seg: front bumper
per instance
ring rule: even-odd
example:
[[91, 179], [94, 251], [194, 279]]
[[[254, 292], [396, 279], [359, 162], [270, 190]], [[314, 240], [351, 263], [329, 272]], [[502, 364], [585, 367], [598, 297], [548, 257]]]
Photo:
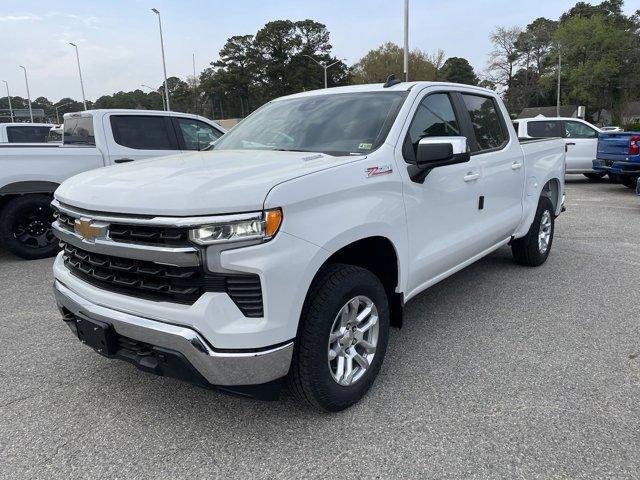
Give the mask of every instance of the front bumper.
[[[251, 351], [226, 351], [215, 350], [195, 329], [163, 322], [119, 311], [96, 304], [80, 296], [57, 279], [54, 284], [54, 292], [57, 304], [63, 314], [63, 318], [75, 333], [75, 322], [79, 319], [92, 320], [109, 325], [119, 337], [143, 343], [156, 353], [165, 351], [185, 361], [187, 370], [193, 369], [209, 385], [219, 387], [250, 386], [261, 385], [278, 380], [286, 375], [290, 367], [293, 351], [293, 342]], [[162, 368], [142, 368], [150, 362], [140, 364], [132, 360], [130, 355], [117, 354], [112, 356], [135, 363], [141, 368], [163, 374]], [[186, 375], [184, 379], [197, 383], [191, 375]], [[238, 389], [225, 388], [242, 394]]]

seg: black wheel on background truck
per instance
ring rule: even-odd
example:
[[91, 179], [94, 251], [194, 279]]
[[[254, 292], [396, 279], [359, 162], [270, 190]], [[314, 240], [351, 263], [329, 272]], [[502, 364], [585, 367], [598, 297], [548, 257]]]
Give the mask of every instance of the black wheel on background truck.
[[596, 172], [593, 172], [589, 173], [584, 173], [584, 176], [593, 181], [601, 180], [606, 174], [607, 173]]
[[303, 402], [325, 411], [339, 411], [351, 406], [363, 397], [371, 387], [381, 367], [386, 351], [389, 329], [389, 310], [388, 301], [384, 287], [376, 275], [365, 269], [356, 266], [341, 264], [329, 264], [319, 272], [310, 289], [302, 311], [300, 327], [288, 380], [289, 388], [296, 397]]
[[528, 232], [524, 237], [514, 240], [511, 244], [513, 256], [516, 262], [522, 265], [529, 266], [540, 266], [545, 262], [550, 252], [552, 246], [554, 231], [554, 217], [555, 219], [553, 204], [549, 198], [544, 196], [540, 198], [536, 213], [532, 224]]
[[57, 240], [53, 234], [51, 225], [53, 221], [53, 211], [50, 204], [51, 200], [50, 196], [39, 194], [30, 194], [14, 198], [7, 203], [0, 213], [0, 243], [13, 254], [24, 259], [39, 259], [54, 256], [59, 249]]
[[631, 175], [620, 175], [620, 183], [621, 183], [626, 187], [634, 190], [636, 189], [638, 177]]

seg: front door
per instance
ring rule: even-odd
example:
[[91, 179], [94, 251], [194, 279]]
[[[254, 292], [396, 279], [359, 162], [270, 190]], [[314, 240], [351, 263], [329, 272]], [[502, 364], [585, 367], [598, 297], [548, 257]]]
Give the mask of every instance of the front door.
[[591, 171], [593, 168], [593, 162], [596, 158], [597, 151], [598, 133], [595, 129], [581, 122], [567, 120], [564, 121], [565, 141], [567, 148], [566, 158], [567, 170], [570, 174], [572, 171], [578, 173], [586, 171]]
[[[409, 265], [408, 292], [421, 289], [478, 252], [475, 237], [480, 228], [478, 205], [481, 177], [477, 159], [473, 157], [469, 162], [435, 168], [430, 171], [423, 183], [411, 180], [406, 169], [401, 169], [405, 178], [404, 199], [408, 221], [409, 255]], [[450, 136], [464, 136], [458, 117], [454, 110], [450, 94], [446, 92], [435, 92], [425, 96], [420, 101], [401, 148], [397, 149], [398, 165], [405, 165], [414, 160], [419, 140], [427, 137]]]

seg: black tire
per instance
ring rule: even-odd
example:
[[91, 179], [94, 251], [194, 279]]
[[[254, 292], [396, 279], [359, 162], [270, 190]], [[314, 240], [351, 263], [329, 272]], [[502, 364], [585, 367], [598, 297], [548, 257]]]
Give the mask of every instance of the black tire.
[[621, 183], [621, 176], [613, 173], [608, 173], [608, 175], [610, 183], [617, 184]]
[[620, 183], [621, 183], [626, 187], [635, 190], [637, 185], [637, 181], [638, 181], [637, 177], [630, 175], [621, 175], [620, 178]]
[[[370, 389], [380, 369], [386, 352], [389, 328], [389, 307], [385, 289], [377, 276], [365, 269], [356, 266], [341, 264], [332, 264], [325, 267], [319, 272], [310, 289], [303, 309], [291, 367], [287, 380], [291, 392], [302, 402], [324, 411], [340, 411], [358, 402]], [[364, 296], [374, 302], [378, 312], [378, 333], [375, 353], [369, 365], [355, 382], [347, 386], [340, 385], [334, 378], [330, 365], [329, 354], [329, 337], [339, 312], [352, 299], [359, 296]]]
[[[526, 266], [530, 266], [534, 267], [542, 265], [546, 260], [551, 250], [555, 228], [555, 217], [552, 201], [547, 197], [541, 197], [537, 209], [533, 222], [528, 232], [524, 237], [514, 240], [511, 245], [514, 258], [517, 263]], [[539, 245], [539, 235], [541, 232], [541, 225], [543, 218], [550, 222], [549, 236], [546, 248], [543, 252]]]
[[53, 219], [53, 211], [50, 204], [51, 200], [49, 196], [37, 194], [31, 194], [14, 198], [6, 204], [0, 214], [0, 242], [8, 251], [21, 258], [29, 260], [45, 258], [54, 256], [59, 249], [58, 242], [53, 234], [51, 226]]
[[606, 174], [607, 173], [602, 173], [597, 172], [593, 173], [584, 173], [584, 176], [588, 178], [589, 180], [596, 181], [601, 180]]

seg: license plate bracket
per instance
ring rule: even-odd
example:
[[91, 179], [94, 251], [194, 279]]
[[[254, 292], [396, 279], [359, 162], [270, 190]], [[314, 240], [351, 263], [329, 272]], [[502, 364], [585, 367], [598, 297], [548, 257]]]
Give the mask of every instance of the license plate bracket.
[[83, 317], [76, 317], [77, 334], [79, 339], [102, 355], [107, 356], [114, 355], [117, 350], [117, 337], [111, 325], [103, 322]]

